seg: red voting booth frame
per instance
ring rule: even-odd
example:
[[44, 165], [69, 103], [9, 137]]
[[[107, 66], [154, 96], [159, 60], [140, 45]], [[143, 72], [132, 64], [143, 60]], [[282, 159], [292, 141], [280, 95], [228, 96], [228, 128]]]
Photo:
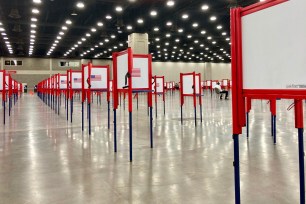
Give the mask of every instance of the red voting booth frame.
[[[89, 121], [88, 128], [88, 132], [90, 136], [91, 134], [91, 104], [92, 98], [91, 100], [92, 92], [91, 94], [92, 91], [99, 92], [107, 92], [108, 113], [108, 129], [110, 129], [110, 90], [109, 86], [110, 76], [109, 78], [110, 69], [108, 65], [102, 66], [93, 66], [91, 62], [86, 65], [82, 65], [82, 131], [84, 131], [84, 104], [87, 99], [87, 103], [88, 123]], [[106, 81], [107, 86], [106, 89], [93, 89], [91, 88], [92, 80], [91, 76], [92, 74], [92, 69], [106, 69], [107, 76], [106, 77], [107, 83]], [[87, 84], [84, 84], [85, 74], [85, 70], [86, 66], [88, 69], [88, 77], [86, 80]]]
[[[304, 155], [303, 132], [304, 125], [303, 124], [303, 101], [306, 97], [306, 90], [290, 89], [291, 90], [264, 89], [266, 90], [258, 89], [247, 90], [249, 89], [243, 89], [243, 79], [242, 52], [243, 54], [242, 45], [242, 16], [249, 15], [262, 10], [289, 1], [287, 0], [269, 0], [264, 2], [260, 2], [244, 8], [235, 8], [230, 10], [231, 18], [231, 41], [232, 45], [231, 49], [232, 59], [232, 110], [233, 114], [232, 118], [233, 122], [234, 160], [235, 190], [235, 203], [240, 204], [240, 188], [239, 143], [239, 136], [242, 132], [242, 128], [246, 125], [246, 118], [245, 111], [251, 108], [249, 104], [246, 110], [246, 99], [249, 100], [250, 105], [250, 99], [265, 99], [274, 101], [279, 98], [290, 99], [294, 99], [295, 121], [295, 126], [298, 130], [299, 156], [300, 184], [300, 203], [305, 203], [305, 189], [304, 166]], [[272, 115], [277, 113], [273, 113], [276, 108], [272, 105]]]
[[[119, 93], [128, 93], [128, 100], [129, 122], [129, 142], [130, 160], [131, 163], [133, 159], [132, 148], [132, 143], [133, 139], [132, 134], [132, 112], [133, 108], [132, 99], [133, 98], [132, 93], [139, 93], [143, 92], [148, 93], [148, 104], [150, 112], [150, 147], [153, 148], [153, 128], [152, 105], [152, 81], [151, 83], [152, 75], [152, 55], [147, 55], [133, 54], [131, 48], [127, 48], [129, 49], [119, 52], [115, 52], [112, 56], [113, 60], [113, 100], [114, 122], [114, 151], [117, 152], [117, 127], [116, 110], [118, 109], [119, 101]], [[141, 88], [133, 89], [132, 84], [132, 79], [133, 59], [136, 58], [144, 58], [148, 59], [148, 88]], [[127, 72], [125, 76], [127, 80], [127, 87], [118, 87], [118, 73], [121, 71], [118, 68], [118, 57], [123, 55], [127, 55], [127, 64], [128, 68]]]
[[[183, 124], [183, 106], [185, 101], [185, 97], [193, 97], [194, 110], [195, 126], [197, 126], [197, 107], [196, 109], [197, 103], [197, 96], [199, 101], [200, 110], [201, 124], [202, 122], [202, 96], [201, 79], [201, 75], [200, 73], [196, 74], [195, 72], [190, 72], [192, 73], [180, 73], [180, 93], [181, 111], [181, 124]], [[193, 94], [185, 94], [183, 93], [184, 87], [186, 84], [184, 85], [183, 81], [183, 77], [190, 75], [188, 76], [192, 75], [193, 77], [193, 85], [192, 83], [193, 90]], [[199, 92], [197, 95], [196, 91], [196, 76], [200, 77], [199, 78], [198, 82]]]
[[[164, 80], [164, 76], [156, 76], [156, 74], [153, 78], [154, 88], [155, 104], [155, 114], [157, 119], [157, 112], [158, 114], [157, 109], [158, 95], [162, 95], [163, 102], [164, 116], [165, 114], [165, 91], [164, 82], [165, 84]], [[161, 86], [163, 87], [162, 90], [163, 90], [162, 92], [158, 92], [157, 89], [158, 89], [157, 86], [157, 80], [160, 79], [162, 80], [162, 82]]]

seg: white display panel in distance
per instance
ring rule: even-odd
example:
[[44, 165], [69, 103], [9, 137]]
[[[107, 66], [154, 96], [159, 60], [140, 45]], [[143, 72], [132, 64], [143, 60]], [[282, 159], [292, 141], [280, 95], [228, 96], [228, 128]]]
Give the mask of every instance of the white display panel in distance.
[[132, 78], [132, 88], [135, 89], [148, 89], [149, 87], [149, 79], [148, 75], [149, 69], [149, 59], [147, 58], [137, 57], [133, 57], [133, 61]]
[[88, 89], [89, 87], [89, 83], [88, 85], [87, 80], [89, 77], [89, 68], [90, 67], [86, 66], [84, 68], [84, 76], [83, 81], [84, 85], [84, 89]]
[[201, 76], [197, 75], [195, 77], [195, 88], [196, 94], [200, 94], [200, 77]]
[[105, 68], [93, 68], [95, 67], [91, 68], [91, 85], [91, 89], [107, 89], [107, 69]]
[[3, 72], [0, 72], [0, 90], [3, 91], [3, 79], [4, 81], [3, 74], [4, 76]]
[[163, 81], [164, 81], [163, 78], [156, 78], [156, 83], [155, 81], [154, 86], [156, 86], [156, 92], [159, 93], [163, 93], [164, 92]]
[[291, 0], [286, 2], [276, 5], [242, 17], [242, 45], [243, 77], [243, 89], [279, 89], [284, 90], [297, 89], [306, 90], [305, 72], [306, 68], [306, 25], [305, 21], [306, 17], [306, 0]]
[[5, 76], [5, 89], [8, 90], [9, 90], [9, 76]]

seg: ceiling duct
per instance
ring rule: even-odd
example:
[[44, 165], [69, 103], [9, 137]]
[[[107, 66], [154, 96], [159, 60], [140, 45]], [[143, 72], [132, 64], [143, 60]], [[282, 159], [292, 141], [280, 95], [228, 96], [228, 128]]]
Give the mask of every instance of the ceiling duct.
[[12, 30], [12, 31], [20, 33], [18, 32], [22, 32], [21, 26], [19, 24], [15, 24]]
[[8, 16], [11, 18], [16, 19], [22, 18], [21, 17], [19, 13], [19, 10], [15, 8], [11, 9], [11, 10]]

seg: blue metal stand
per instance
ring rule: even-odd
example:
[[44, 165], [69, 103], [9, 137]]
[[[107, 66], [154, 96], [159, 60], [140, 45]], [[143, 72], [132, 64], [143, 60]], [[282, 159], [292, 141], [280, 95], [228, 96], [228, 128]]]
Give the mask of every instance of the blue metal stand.
[[117, 128], [116, 113], [116, 109], [112, 110], [114, 111], [114, 152], [117, 152]]
[[249, 114], [247, 111], [246, 116], [246, 128], [247, 140], [249, 137]]
[[273, 123], [274, 118], [271, 112], [271, 135], [273, 138], [274, 134], [274, 129], [273, 131], [274, 124], [273, 126], [274, 121]]
[[298, 128], [298, 137], [299, 155], [299, 165], [300, 183], [300, 204], [305, 204], [305, 183], [304, 166], [304, 149], [303, 132], [303, 128]]
[[9, 97], [9, 117], [11, 114], [11, 97]]
[[68, 106], [69, 102], [67, 97], [66, 99], [66, 103], [65, 101], [66, 107], [66, 118], [68, 122], [69, 119], [69, 110]]
[[154, 108], [150, 107], [150, 140], [151, 148], [153, 148], [153, 118], [152, 113], [153, 115], [152, 111], [153, 113], [153, 109]]
[[60, 105], [61, 97], [59, 95], [58, 100], [58, 115], [60, 115]]
[[234, 148], [234, 160], [233, 164], [234, 168], [235, 186], [235, 204], [240, 204], [240, 172], [239, 155], [239, 136], [238, 134], [234, 134], [233, 136]]
[[137, 111], [139, 107], [138, 97], [137, 95]]
[[157, 119], [157, 113], [158, 115], [157, 110], [157, 102], [155, 102], [155, 114]]
[[164, 116], [165, 114], [165, 100], [163, 104], [164, 104]]
[[73, 118], [73, 98], [71, 98], [70, 103], [70, 118], [72, 124]]
[[88, 117], [89, 123], [88, 127], [89, 126], [88, 128], [89, 130], [89, 135], [91, 135], [91, 105], [92, 104], [88, 103], [88, 115], [89, 119]]
[[82, 102], [82, 131], [84, 131], [84, 102]]
[[202, 113], [202, 105], [200, 105], [200, 112], [201, 122], [201, 124], [203, 120]]
[[195, 128], [197, 125], [197, 117], [196, 119], [197, 115], [197, 113], [196, 109], [197, 111], [196, 107], [194, 107], [194, 111], [195, 123]]
[[181, 106], [181, 124], [183, 124], [183, 106]]
[[132, 162], [133, 155], [132, 154], [132, 112], [129, 112], [129, 139], [130, 149], [129, 147], [130, 153], [130, 162]]
[[274, 140], [274, 144], [276, 144], [276, 116], [277, 115], [273, 116], [273, 132]]
[[110, 129], [110, 101], [108, 101], [108, 129]]
[[5, 109], [6, 111], [6, 106], [5, 108], [6, 105], [4, 100], [3, 102], [3, 123], [5, 124], [6, 120], [5, 111], [6, 113]]

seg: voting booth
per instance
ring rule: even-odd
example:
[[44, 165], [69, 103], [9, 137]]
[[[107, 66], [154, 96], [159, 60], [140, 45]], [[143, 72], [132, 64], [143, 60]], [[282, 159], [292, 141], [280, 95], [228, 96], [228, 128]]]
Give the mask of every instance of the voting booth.
[[[67, 122], [69, 119], [69, 107], [68, 109], [69, 103], [69, 99], [70, 101], [70, 121], [72, 124], [73, 118], [73, 112], [74, 96], [76, 93], [80, 93], [82, 90], [82, 71], [76, 71], [69, 69], [71, 70], [67, 70], [67, 88], [66, 109], [66, 116]], [[83, 130], [83, 126], [82, 124], [82, 128]]]
[[202, 123], [202, 98], [201, 79], [201, 74], [199, 73], [197, 74], [194, 72], [191, 73], [180, 73], [180, 92], [181, 112], [181, 123], [183, 123], [183, 106], [185, 101], [185, 97], [192, 97], [193, 99], [194, 109], [195, 125], [196, 127], [197, 106], [197, 97], [200, 108], [200, 112], [201, 120]]
[[306, 0], [268, 0], [264, 2], [260, 2], [244, 8], [235, 8], [231, 9], [231, 40], [232, 46], [231, 50], [232, 58], [232, 101], [233, 123], [234, 159], [235, 185], [235, 199], [236, 203], [240, 203], [240, 183], [239, 160], [239, 136], [242, 132], [242, 128], [246, 125], [246, 116], [245, 112], [246, 106], [245, 99], [261, 99], [274, 100], [283, 98], [288, 99], [294, 99], [295, 122], [295, 126], [298, 130], [299, 163], [300, 179], [300, 203], [305, 203], [304, 155], [303, 128], [303, 101], [306, 97], [305, 69], [306, 65], [305, 56], [301, 53], [306, 53], [306, 26], [305, 22], [306, 16]]
[[164, 80], [164, 76], [154, 76], [153, 79], [153, 83], [152, 81], [153, 87], [153, 91], [155, 98], [155, 114], [157, 119], [157, 112], [158, 114], [157, 110], [158, 108], [157, 104], [158, 100], [158, 96], [162, 96], [164, 111], [164, 116], [165, 114], [165, 93], [164, 82], [165, 84]]
[[131, 47], [121, 52], [117, 52], [113, 53], [113, 103], [114, 111], [114, 147], [115, 153], [117, 150], [117, 127], [116, 110], [118, 109], [119, 93], [123, 93], [128, 95], [129, 126], [129, 141], [130, 157], [130, 161], [132, 161], [132, 144], [133, 139], [132, 132], [132, 112], [133, 108], [132, 99], [132, 93], [148, 93], [148, 105], [150, 112], [150, 145], [153, 149], [153, 143], [152, 102], [152, 59], [151, 55], [133, 55]]

